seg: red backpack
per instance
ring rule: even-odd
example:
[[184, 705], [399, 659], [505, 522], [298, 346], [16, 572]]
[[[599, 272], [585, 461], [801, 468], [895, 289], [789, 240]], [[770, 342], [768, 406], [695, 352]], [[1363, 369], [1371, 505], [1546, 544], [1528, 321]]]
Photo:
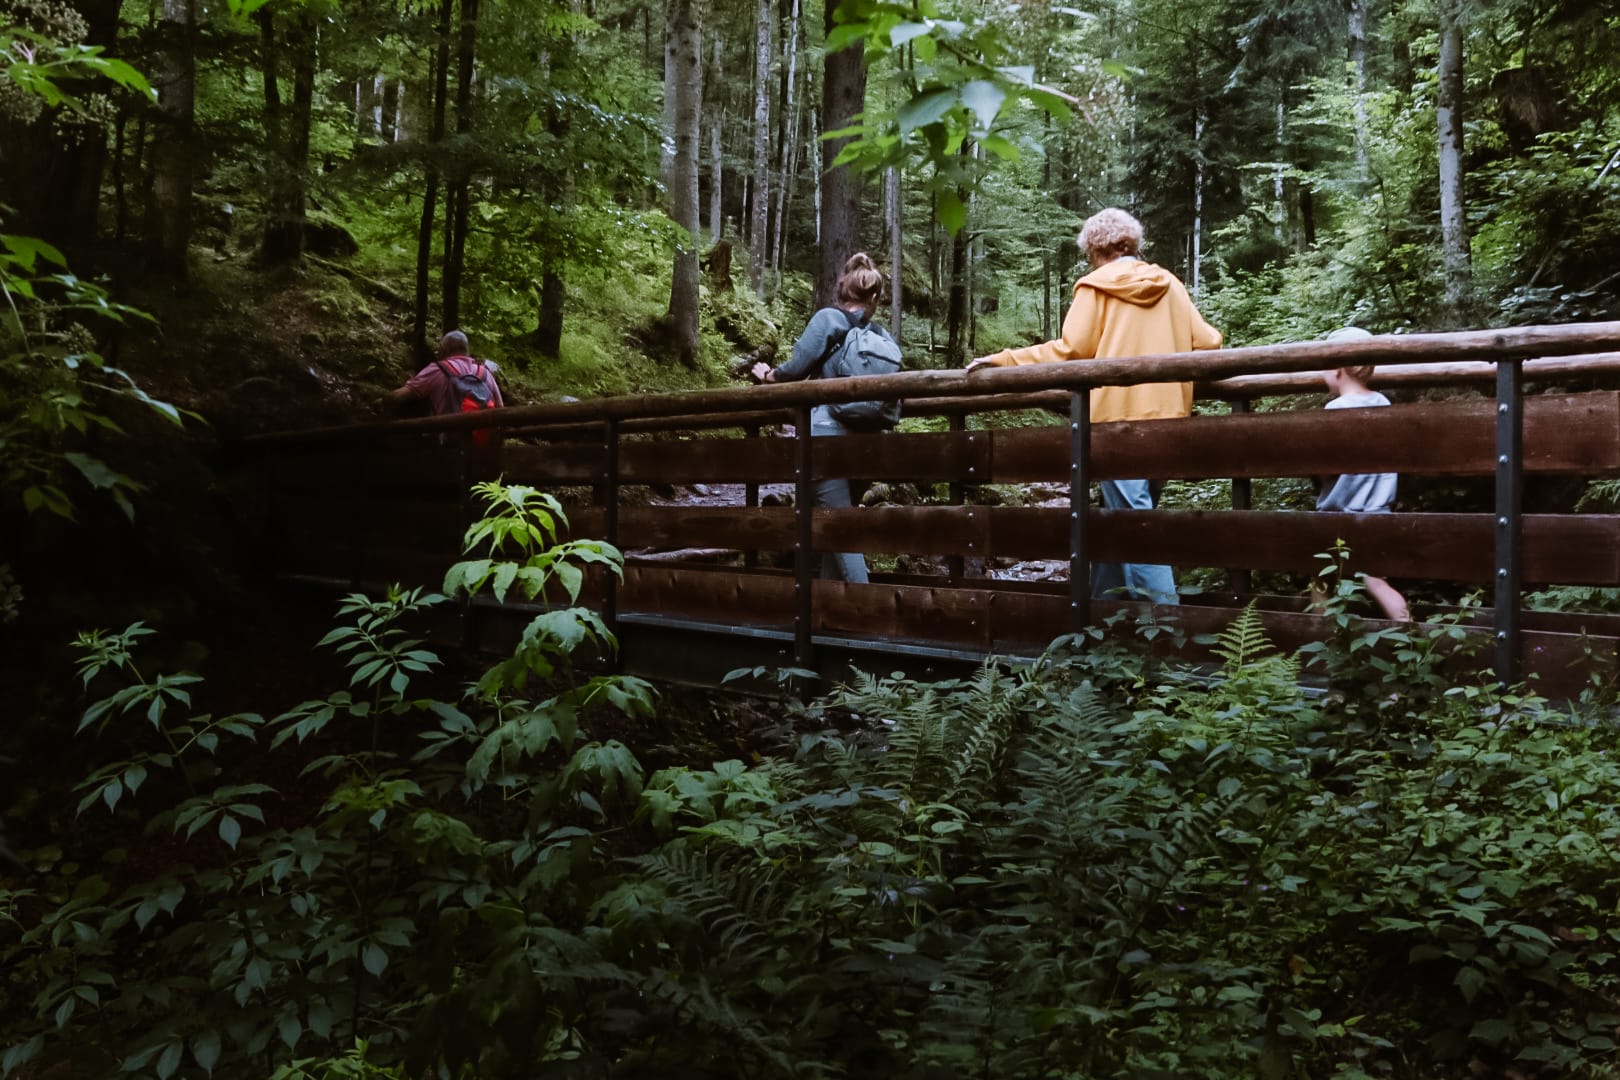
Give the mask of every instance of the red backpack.
[[[459, 412], [466, 413], [495, 408], [494, 394], [485, 379], [486, 368], [483, 362], [478, 362], [476, 370], [469, 374], [458, 373], [443, 359], [436, 362], [452, 389], [454, 400], [459, 403]], [[485, 446], [489, 445], [490, 431], [486, 428], [474, 430], [472, 438], [474, 445]]]

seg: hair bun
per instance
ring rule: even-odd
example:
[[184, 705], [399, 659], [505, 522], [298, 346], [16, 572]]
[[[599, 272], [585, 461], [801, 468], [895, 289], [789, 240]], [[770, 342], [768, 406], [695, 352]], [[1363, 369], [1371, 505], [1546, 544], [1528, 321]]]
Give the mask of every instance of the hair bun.
[[876, 265], [870, 256], [864, 252], [859, 252], [849, 257], [845, 265], [843, 273], [848, 274], [854, 271], [863, 269], [870, 270], [876, 270]]

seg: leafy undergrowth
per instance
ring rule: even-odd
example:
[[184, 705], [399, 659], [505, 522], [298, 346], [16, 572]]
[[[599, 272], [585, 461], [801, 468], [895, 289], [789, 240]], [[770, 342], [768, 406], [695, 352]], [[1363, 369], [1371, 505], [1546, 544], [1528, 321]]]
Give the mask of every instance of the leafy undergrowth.
[[[77, 789], [81, 815], [143, 823], [171, 860], [0, 894], [0, 1066], [27, 1075], [411, 1076], [1408, 1077], [1612, 1074], [1620, 983], [1614, 730], [1595, 700], [1571, 710], [1443, 676], [1454, 639], [1449, 626], [1362, 634], [1347, 613], [1348, 588], [1332, 599], [1342, 633], [1309, 655], [1280, 656], [1248, 615], [1216, 643], [1225, 668], [1214, 682], [1123, 651], [1104, 633], [1058, 642], [1038, 664], [929, 685], [871, 677], [811, 701], [775, 703], [776, 755], [649, 769], [615, 733], [652, 715], [650, 686], [572, 670], [574, 647], [608, 638], [591, 613], [561, 606], [534, 621], [518, 649], [453, 701], [435, 691], [440, 660], [409, 627], [441, 601], [421, 592], [351, 598], [325, 643], [347, 664], [348, 686], [275, 715], [193, 715], [190, 676], [150, 674], [137, 660], [142, 628], [84, 637], [82, 672], [96, 694], [80, 726], [136, 748], [99, 757]], [[493, 513], [469, 537], [482, 555], [451, 569], [445, 591], [572, 597], [585, 562], [619, 563], [601, 544], [555, 545], [556, 503], [527, 489], [483, 487]], [[1328, 674], [1327, 695], [1300, 689], [1303, 666]]]

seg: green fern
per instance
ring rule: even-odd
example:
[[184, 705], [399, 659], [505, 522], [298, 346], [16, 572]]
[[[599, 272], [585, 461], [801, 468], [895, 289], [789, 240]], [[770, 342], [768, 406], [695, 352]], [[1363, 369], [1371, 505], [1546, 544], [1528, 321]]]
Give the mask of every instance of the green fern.
[[1225, 673], [1230, 676], [1265, 655], [1275, 652], [1275, 648], [1267, 637], [1255, 603], [1251, 602], [1221, 633], [1210, 651], [1225, 662]]

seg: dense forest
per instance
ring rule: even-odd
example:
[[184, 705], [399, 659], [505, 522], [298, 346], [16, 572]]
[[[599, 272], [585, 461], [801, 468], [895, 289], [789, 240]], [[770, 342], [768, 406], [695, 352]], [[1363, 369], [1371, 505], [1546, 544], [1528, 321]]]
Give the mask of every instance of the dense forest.
[[[0, 0], [0, 701], [0, 1077], [310, 1077], [1615, 1077], [1620, 1030], [1614, 673], [1591, 656], [1588, 690], [1562, 702], [1467, 674], [1456, 658], [1474, 599], [1423, 625], [1368, 627], [1360, 584], [1329, 583], [1322, 641], [1290, 656], [1245, 615], [1209, 644], [1219, 664], [1197, 672], [1119, 639], [1176, 634], [1153, 621], [1059, 639], [1037, 662], [934, 683], [872, 676], [810, 696], [796, 671], [746, 673], [779, 693], [710, 696], [648, 683], [583, 660], [613, 650], [610, 626], [586, 608], [554, 608], [498, 660], [441, 647], [424, 628], [444, 606], [531, 585], [576, 593], [586, 572], [623, 568], [612, 545], [559, 535], [555, 495], [488, 482], [470, 497], [485, 512], [442, 586], [307, 604], [270, 581], [234, 454], [243, 434], [401, 415], [388, 397], [455, 327], [498, 366], [509, 404], [721, 386], [786, 351], [853, 251], [869, 251], [891, 279], [883, 314], [913, 368], [946, 368], [1057, 334], [1083, 260], [1075, 233], [1095, 210], [1125, 206], [1229, 346], [1312, 340], [1346, 324], [1391, 333], [1620, 318], [1620, 14], [1585, 0], [1085, 0], [1070, 5], [861, 0], [350, 0]], [[1555, 492], [1562, 508], [1620, 505], [1620, 480]], [[1301, 484], [1256, 485], [1257, 506], [1298, 506]], [[1171, 493], [1188, 506], [1228, 495], [1212, 480]], [[1431, 486], [1410, 497], [1448, 508], [1473, 494]], [[1616, 609], [1614, 590], [1544, 597]]]

